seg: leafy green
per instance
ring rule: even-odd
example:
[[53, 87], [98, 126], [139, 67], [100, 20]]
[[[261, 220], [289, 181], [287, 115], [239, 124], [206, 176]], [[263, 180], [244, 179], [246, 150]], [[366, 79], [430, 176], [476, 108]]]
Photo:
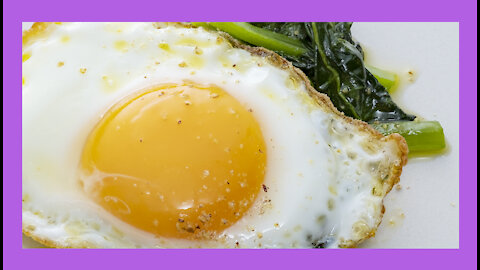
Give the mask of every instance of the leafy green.
[[404, 120], [409, 121], [414, 120], [415, 116], [407, 114], [394, 103], [386, 89], [365, 67], [363, 52], [359, 44], [352, 39], [351, 32], [351, 22], [331, 22], [291, 23], [253, 23], [253, 25], [300, 40], [304, 43], [305, 47], [310, 48], [309, 52], [299, 57], [280, 53], [295, 65], [302, 69], [310, 79], [314, 87], [319, 91], [328, 95], [336, 107], [347, 115], [368, 122], [381, 121], [379, 122]]

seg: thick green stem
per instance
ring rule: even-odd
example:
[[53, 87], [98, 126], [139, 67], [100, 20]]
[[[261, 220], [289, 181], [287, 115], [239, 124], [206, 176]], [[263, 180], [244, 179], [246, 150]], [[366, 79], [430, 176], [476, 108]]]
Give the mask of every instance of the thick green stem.
[[394, 121], [396, 122], [376, 123], [370, 124], [381, 133], [387, 135], [394, 133], [398, 133], [406, 139], [410, 153], [418, 153], [439, 151], [444, 149], [446, 145], [442, 126], [436, 121]]
[[374, 67], [366, 65], [366, 67], [375, 77], [386, 89], [387, 91], [391, 93], [395, 88], [395, 87], [398, 83], [398, 76], [394, 73], [387, 71]]
[[[236, 38], [254, 45], [264, 47], [271, 50], [283, 52], [283, 53], [294, 56], [299, 56], [306, 53], [308, 51], [301, 41], [289, 37], [285, 35], [254, 26], [245, 22], [211, 22], [206, 25], [216, 28], [229, 34]], [[196, 26], [206, 26], [205, 23], [191, 23]]]

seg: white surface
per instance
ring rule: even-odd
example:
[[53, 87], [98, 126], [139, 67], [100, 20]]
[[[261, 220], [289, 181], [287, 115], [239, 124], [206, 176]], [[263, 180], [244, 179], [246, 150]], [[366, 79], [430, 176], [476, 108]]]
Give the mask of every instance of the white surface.
[[[458, 23], [356, 23], [353, 28], [353, 35], [362, 45], [366, 52], [368, 64], [397, 72], [401, 78], [400, 87], [393, 97], [402, 108], [426, 120], [438, 120], [443, 126], [449, 149], [447, 153], [433, 158], [411, 159], [405, 168], [400, 181], [402, 188], [399, 192], [395, 187], [385, 200], [386, 213], [375, 238], [366, 241], [362, 247], [375, 248], [458, 248], [459, 244], [459, 119], [459, 54]], [[404, 75], [411, 69], [416, 77], [415, 82], [409, 82]], [[402, 211], [406, 217], [401, 218]]]
[[[393, 99], [405, 109], [427, 120], [438, 120], [444, 128], [450, 151], [438, 157], [423, 159], [411, 159], [405, 168], [401, 180], [402, 190], [393, 189], [385, 201], [386, 209], [384, 220], [377, 233], [376, 237], [365, 242], [361, 247], [372, 248], [458, 248], [459, 229], [458, 178], [458, 84], [458, 23], [355, 23], [353, 29], [353, 36], [360, 41], [367, 54], [367, 61], [370, 65], [394, 71], [401, 75], [401, 84]], [[405, 74], [409, 70], [414, 71], [416, 80], [412, 83], [408, 81]], [[37, 247], [24, 236], [24, 247]]]

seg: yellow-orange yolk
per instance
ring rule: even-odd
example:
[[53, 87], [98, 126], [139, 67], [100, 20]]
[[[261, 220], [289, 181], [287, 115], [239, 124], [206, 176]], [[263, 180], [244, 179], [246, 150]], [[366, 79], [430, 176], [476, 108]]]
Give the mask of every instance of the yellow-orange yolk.
[[261, 191], [265, 173], [266, 153], [265, 143], [259, 126], [251, 111], [246, 109], [235, 99], [220, 88], [212, 86], [185, 85], [162, 85], [123, 100], [113, 107], [97, 125], [89, 136], [82, 155], [81, 166], [81, 182], [91, 198], [105, 209], [126, 223], [159, 236], [181, 238], [202, 238], [215, 235], [232, 225], [245, 214]]

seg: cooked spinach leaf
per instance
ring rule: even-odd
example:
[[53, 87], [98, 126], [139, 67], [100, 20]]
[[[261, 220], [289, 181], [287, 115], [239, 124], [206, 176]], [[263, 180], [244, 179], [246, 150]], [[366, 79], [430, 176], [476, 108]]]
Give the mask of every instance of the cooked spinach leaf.
[[279, 52], [283, 56], [290, 60], [294, 65], [303, 70], [310, 79], [315, 89], [328, 95], [336, 107], [347, 115], [368, 122], [380, 121], [380, 122], [405, 120], [409, 121], [414, 120], [415, 116], [407, 114], [394, 103], [386, 89], [365, 67], [363, 51], [360, 45], [352, 39], [350, 22], [322, 22], [302, 23], [291, 22], [287, 23], [251, 23], [255, 26], [288, 36], [300, 40], [309, 51], [298, 57]]

